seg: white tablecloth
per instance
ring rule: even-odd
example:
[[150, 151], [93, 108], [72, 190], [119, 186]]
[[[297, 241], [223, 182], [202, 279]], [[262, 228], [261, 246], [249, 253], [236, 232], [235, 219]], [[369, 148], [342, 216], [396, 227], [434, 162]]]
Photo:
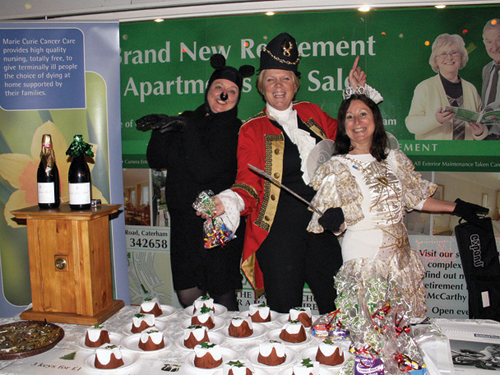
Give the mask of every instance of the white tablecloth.
[[[0, 361], [0, 374], [24, 375], [37, 374], [63, 375], [76, 374], [108, 374], [133, 375], [137, 374], [158, 375], [166, 375], [166, 371], [161, 369], [167, 364], [181, 364], [181, 371], [177, 374], [184, 375], [203, 374], [201, 375], [222, 374], [222, 370], [215, 371], [199, 369], [196, 371], [184, 364], [192, 350], [180, 348], [178, 343], [182, 341], [184, 322], [190, 318], [183, 309], [175, 309], [173, 314], [165, 318], [161, 318], [161, 322], [165, 324], [165, 337], [170, 341], [167, 349], [149, 353], [145, 352], [140, 353], [138, 362], [134, 366], [121, 370], [98, 370], [89, 368], [84, 361], [93, 354], [95, 350], [82, 348], [80, 344], [89, 326], [55, 323], [64, 329], [66, 335], [54, 348], [39, 355], [11, 361]], [[273, 312], [274, 322], [257, 325], [265, 328], [255, 330], [264, 333], [258, 337], [247, 339], [239, 339], [226, 337], [226, 341], [220, 347], [235, 350], [240, 360], [248, 362], [245, 355], [248, 349], [258, 346], [262, 342], [268, 340], [282, 325], [288, 314], [278, 314]], [[126, 306], [102, 324], [109, 332], [119, 334], [126, 338], [123, 328], [132, 323], [132, 317], [139, 312], [139, 306]], [[246, 312], [227, 312], [221, 316], [215, 315], [224, 320], [224, 326], [214, 332], [226, 335], [227, 326], [232, 316], [244, 316]], [[311, 336], [308, 328], [308, 336], [307, 344], [292, 347], [298, 353], [308, 348], [316, 346], [322, 340]], [[258, 374], [283, 374], [284, 368], [280, 366], [275, 369], [270, 367], [268, 371], [259, 369]], [[11, 319], [0, 319], [0, 324], [9, 323], [20, 319], [16, 317]], [[74, 359], [70, 360], [60, 358], [76, 351]], [[325, 375], [333, 375], [336, 371], [324, 371]]]
[[[84, 348], [82, 342], [88, 326], [56, 323], [64, 329], [66, 335], [53, 349], [38, 355], [16, 360], [0, 361], [0, 374], [17, 375], [59, 375], [84, 374], [136, 375], [140, 374], [155, 375], [166, 375], [165, 364], [182, 365], [178, 375], [222, 375], [222, 369], [216, 371], [199, 369], [194, 370], [187, 364], [191, 350], [181, 348], [183, 329], [190, 317], [185, 310], [168, 307], [172, 314], [159, 319], [165, 326], [165, 336], [169, 343], [168, 348], [155, 352], [141, 352], [136, 363], [126, 369], [108, 370], [97, 370], [88, 366], [88, 360], [95, 350]], [[498, 359], [499, 367], [487, 369], [478, 367], [473, 363], [465, 365], [456, 365], [450, 371], [452, 355], [461, 350], [474, 350], [478, 352], [487, 347], [497, 346], [500, 352], [500, 323], [492, 321], [447, 319], [433, 319], [432, 323], [440, 329], [450, 340], [422, 343], [427, 349], [429, 363], [435, 371], [429, 371], [429, 375], [451, 375], [463, 373], [469, 375], [476, 375], [500, 373], [500, 353]], [[227, 338], [227, 325], [233, 316], [244, 316], [247, 312], [227, 312], [221, 316], [216, 316], [223, 320], [223, 324], [216, 332], [226, 336], [222, 347], [236, 351], [239, 360], [249, 363], [246, 354], [265, 340], [273, 339], [286, 319], [288, 314], [278, 314], [273, 312], [273, 322], [261, 325], [264, 331], [259, 337], [248, 339]], [[131, 323], [133, 316], [139, 312], [139, 306], [126, 306], [102, 324], [112, 334], [120, 335], [124, 338], [130, 337], [124, 331]], [[298, 354], [297, 361], [305, 357], [310, 357], [311, 350], [317, 346], [322, 339], [311, 336], [307, 329], [309, 336], [305, 345], [289, 345]], [[291, 375], [291, 363], [287, 368], [277, 367], [256, 368], [258, 375]], [[338, 369], [323, 367], [319, 375], [335, 375]], [[0, 324], [5, 324], [21, 320], [17, 317], [0, 319]], [[75, 353], [74, 359], [61, 359], [71, 353]], [[496, 363], [494, 359], [485, 362]], [[254, 330], [262, 333], [262, 329]]]

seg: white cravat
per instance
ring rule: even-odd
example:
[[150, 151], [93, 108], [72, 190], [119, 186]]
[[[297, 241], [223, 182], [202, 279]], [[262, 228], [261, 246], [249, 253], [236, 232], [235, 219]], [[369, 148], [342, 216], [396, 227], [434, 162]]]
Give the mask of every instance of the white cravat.
[[268, 114], [277, 121], [280, 126], [282, 126], [285, 132], [292, 142], [297, 146], [301, 160], [301, 171], [303, 172], [302, 177], [307, 186], [309, 182], [309, 176], [307, 172], [307, 160], [310, 153], [316, 143], [315, 139], [307, 131], [303, 130], [298, 127], [298, 119], [296, 110], [294, 110], [292, 104], [286, 110], [280, 111], [267, 104], [266, 109]]

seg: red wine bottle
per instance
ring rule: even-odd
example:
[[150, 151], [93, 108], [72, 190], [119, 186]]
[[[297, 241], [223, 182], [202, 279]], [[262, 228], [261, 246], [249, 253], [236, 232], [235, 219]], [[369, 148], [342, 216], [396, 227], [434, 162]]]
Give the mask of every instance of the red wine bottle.
[[68, 176], [69, 194], [69, 205], [72, 210], [81, 210], [90, 209], [91, 205], [91, 189], [92, 191], [90, 170], [86, 160], [85, 159], [85, 155], [93, 156], [93, 154], [90, 150], [91, 146], [84, 142], [82, 135], [75, 135], [72, 143], [66, 154], [70, 155], [73, 158], [69, 168]]
[[40, 161], [37, 172], [38, 205], [42, 209], [53, 209], [59, 207], [60, 201], [60, 190], [58, 169], [56, 164], [54, 151], [53, 149], [51, 135], [49, 134], [44, 134], [42, 138], [42, 146], [40, 156]]

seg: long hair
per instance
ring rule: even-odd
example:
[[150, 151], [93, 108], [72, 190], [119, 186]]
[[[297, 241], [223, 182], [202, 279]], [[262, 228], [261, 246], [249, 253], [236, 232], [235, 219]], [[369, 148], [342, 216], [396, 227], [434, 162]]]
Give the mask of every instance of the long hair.
[[375, 129], [370, 150], [371, 155], [379, 161], [386, 159], [387, 155], [387, 151], [386, 150], [389, 144], [387, 135], [384, 128], [382, 114], [377, 104], [365, 95], [357, 94], [353, 94], [352, 96], [341, 103], [338, 114], [338, 129], [336, 139], [336, 146], [339, 154], [347, 154], [352, 150], [351, 146], [351, 142], [346, 132], [345, 123], [347, 112], [352, 102], [356, 100], [360, 100], [369, 107], [373, 114], [375, 126]]

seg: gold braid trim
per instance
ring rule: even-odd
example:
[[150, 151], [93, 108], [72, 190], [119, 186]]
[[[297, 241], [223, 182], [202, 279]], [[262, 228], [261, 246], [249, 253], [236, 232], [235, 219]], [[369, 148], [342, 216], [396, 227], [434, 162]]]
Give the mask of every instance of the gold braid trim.
[[245, 191], [255, 199], [259, 202], [259, 197], [255, 189], [251, 186], [247, 184], [243, 183], [236, 183], [231, 186], [231, 189], [241, 189]]
[[256, 299], [257, 299], [266, 292], [265, 291], [264, 289], [257, 289], [256, 286], [255, 268], [256, 260], [256, 254], [254, 253], [248, 258], [242, 262], [241, 268], [244, 272], [245, 276], [251, 285], [256, 295]]
[[327, 137], [326, 133], [324, 131], [317, 123], [313, 118], [311, 118], [307, 121], [303, 123], [313, 132], [322, 139], [326, 139]]
[[282, 59], [274, 55], [265, 47], [263, 47], [262, 50], [263, 52], [267, 52], [272, 58], [280, 62], [280, 63], [284, 63], [288, 65], [297, 65], [299, 62], [301, 58], [301, 55], [299, 54], [297, 59], [293, 62]]
[[265, 117], [267, 116], [265, 112], [263, 111], [260, 112], [253, 116], [247, 119], [243, 124], [243, 125], [248, 122], [254, 119], [261, 118], [261, 117]]
[[[266, 134], [265, 137], [265, 170], [269, 175], [273, 175], [281, 183], [283, 166], [284, 144], [284, 138], [283, 134], [274, 135]], [[270, 231], [276, 212], [281, 189], [277, 186], [266, 179], [264, 182], [264, 189], [261, 208], [260, 208], [258, 216], [254, 223], [256, 225], [267, 232]], [[273, 195], [276, 199], [270, 199]]]

